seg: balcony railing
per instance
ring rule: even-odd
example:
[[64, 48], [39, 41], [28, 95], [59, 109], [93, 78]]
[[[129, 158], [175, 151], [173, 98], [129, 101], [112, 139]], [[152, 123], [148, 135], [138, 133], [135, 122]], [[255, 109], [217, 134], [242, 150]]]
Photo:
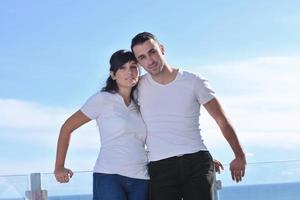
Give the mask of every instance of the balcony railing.
[[[216, 194], [213, 200], [256, 200], [265, 199], [278, 200], [276, 199], [293, 200], [300, 199], [300, 160], [292, 160], [288, 161], [265, 162], [253, 163], [249, 163], [247, 166], [246, 176], [242, 182], [237, 184], [231, 180], [230, 173], [228, 169], [228, 165], [225, 165], [225, 169], [221, 174], [217, 174], [215, 188]], [[75, 172], [73, 177], [69, 183], [63, 184], [56, 182], [53, 173], [40, 173], [25, 175], [18, 175], [0, 176], [0, 200], [22, 200], [26, 199], [31, 200], [92, 200], [92, 171], [81, 171], [79, 172]]]

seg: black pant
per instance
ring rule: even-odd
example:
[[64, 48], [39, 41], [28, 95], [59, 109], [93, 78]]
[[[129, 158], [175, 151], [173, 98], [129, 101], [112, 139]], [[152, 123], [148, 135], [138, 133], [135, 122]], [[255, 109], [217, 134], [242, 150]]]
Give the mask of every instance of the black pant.
[[212, 158], [208, 151], [200, 151], [195, 153], [190, 154], [186, 154], [182, 156], [177, 156], [149, 163], [150, 185], [150, 200], [181, 200], [183, 197], [183, 200], [212, 200], [212, 192], [213, 178], [214, 168]]

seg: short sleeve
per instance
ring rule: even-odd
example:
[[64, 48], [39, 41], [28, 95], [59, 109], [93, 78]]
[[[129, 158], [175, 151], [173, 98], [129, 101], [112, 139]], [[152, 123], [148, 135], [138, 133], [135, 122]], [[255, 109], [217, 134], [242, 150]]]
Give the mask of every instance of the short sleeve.
[[200, 104], [204, 104], [211, 100], [211, 99], [215, 98], [215, 94], [213, 90], [206, 79], [199, 74], [195, 74], [194, 91], [197, 99]]
[[95, 119], [98, 118], [102, 111], [104, 106], [105, 106], [105, 100], [106, 98], [104, 93], [102, 92], [98, 92], [89, 98], [81, 108], [80, 110], [89, 118], [91, 119]]

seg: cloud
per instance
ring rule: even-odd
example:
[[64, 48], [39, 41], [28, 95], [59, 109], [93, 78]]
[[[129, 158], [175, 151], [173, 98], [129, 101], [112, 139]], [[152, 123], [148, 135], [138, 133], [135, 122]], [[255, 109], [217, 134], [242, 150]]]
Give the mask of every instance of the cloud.
[[[60, 128], [63, 123], [76, 109], [72, 111], [65, 109], [45, 105], [38, 103], [25, 101], [14, 99], [0, 99], [0, 108], [1, 112], [0, 119], [0, 164], [0, 170], [1, 174], [29, 173], [32, 172], [52, 172], [54, 165], [56, 146]], [[66, 161], [67, 166], [72, 166], [73, 169], [78, 170], [86, 169], [91, 170], [98, 153], [100, 145], [98, 129], [95, 122], [91, 122], [81, 127], [72, 134], [71, 144], [70, 144]], [[85, 161], [81, 162], [84, 156]]]
[[[7, 162], [1, 162], [0, 169], [0, 179], [5, 175], [16, 175], [17, 182], [20, 184], [22, 183], [26, 183], [27, 179], [25, 176], [31, 173], [53, 173], [54, 169], [55, 157], [53, 156], [43, 156], [41, 157], [29, 159], [25, 161], [18, 159], [12, 159]], [[92, 171], [95, 162], [97, 157], [97, 150], [90, 153], [85, 153], [84, 156], [77, 154], [79, 152], [73, 153], [71, 149], [68, 154], [66, 161], [65, 166], [75, 172], [84, 171]], [[34, 152], [32, 152], [30, 157], [36, 157], [33, 156]], [[0, 161], [3, 159], [1, 157]]]
[[66, 119], [66, 113], [64, 109], [59, 108], [51, 107], [33, 102], [23, 101], [15, 99], [0, 99], [0, 107], [2, 115], [0, 117], [0, 126], [3, 128], [20, 128], [40, 130], [46, 130], [49, 128], [53, 128], [54, 125], [60, 124], [65, 117]]
[[[298, 92], [300, 84], [300, 79], [298, 78], [300, 74], [300, 57], [262, 57], [249, 60], [222, 64], [211, 66], [201, 67], [201, 71], [195, 70], [199, 72], [204, 72], [211, 82], [216, 83], [215, 87], [217, 92], [217, 95], [221, 102], [227, 115], [231, 120], [237, 132], [239, 137], [246, 145], [263, 146], [267, 148], [272, 148], [295, 149], [300, 146], [300, 125], [298, 121], [300, 117], [300, 93]], [[201, 117], [202, 129], [209, 145], [213, 146], [224, 143], [220, 139], [220, 132], [214, 121], [208, 115], [204, 110]]]
[[[300, 136], [299, 131], [281, 131], [273, 130], [269, 131], [259, 130], [239, 130], [239, 128], [235, 128], [237, 134], [240, 141], [243, 146], [252, 147], [256, 147], [261, 149], [265, 148], [270, 149], [274, 148], [278, 151], [279, 150], [299, 150], [300, 142]], [[217, 147], [221, 149], [223, 147], [229, 147], [226, 141], [218, 127], [212, 122], [209, 124], [204, 125], [202, 129], [202, 133], [204, 140], [205, 144], [210, 148], [208, 149], [213, 149]], [[249, 155], [254, 156], [251, 152]]]
[[275, 94], [281, 98], [287, 98], [291, 96], [284, 96], [288, 94], [294, 97], [300, 98], [300, 94], [296, 92], [297, 86], [299, 86], [300, 64], [300, 57], [271, 57], [259, 57], [251, 60], [237, 61], [233, 62], [201, 67], [201, 69], [194, 69], [197, 71], [204, 72], [212, 81], [217, 83], [216, 87], [219, 88], [223, 95], [226, 95], [226, 91], [232, 88], [239, 89], [238, 93], [244, 94], [245, 90], [247, 93], [264, 95]]
[[[53, 107], [33, 102], [24, 101], [15, 99], [0, 99], [0, 108], [1, 112], [0, 119], [0, 124], [1, 136], [24, 143], [25, 142], [33, 144], [38, 144], [45, 147], [53, 147], [56, 143], [61, 125], [75, 110], [72, 111], [57, 107]], [[90, 148], [94, 149], [95, 138], [89, 136], [97, 134], [97, 128], [95, 123], [88, 123], [73, 133], [72, 145], [74, 145], [78, 148]], [[76, 133], [80, 132], [80, 134]]]
[[[0, 117], [0, 150], [0, 174], [28, 173], [33, 172], [52, 172], [54, 165], [56, 147], [59, 131], [62, 124], [76, 109], [70, 110], [49, 106], [34, 102], [25, 101], [14, 99], [0, 99], [0, 109], [2, 114]], [[73, 133], [66, 161], [66, 165], [73, 170], [92, 170], [95, 161], [100, 147], [100, 140], [97, 126], [95, 120], [81, 127]]]

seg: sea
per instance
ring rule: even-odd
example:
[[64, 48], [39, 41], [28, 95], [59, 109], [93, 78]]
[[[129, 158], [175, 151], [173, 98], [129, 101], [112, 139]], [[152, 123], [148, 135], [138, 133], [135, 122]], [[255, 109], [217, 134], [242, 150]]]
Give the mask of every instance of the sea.
[[[293, 183], [287, 183], [265, 184], [254, 185], [234, 186], [227, 186], [222, 188], [218, 193], [218, 200], [300, 200], [300, 182], [295, 182]], [[92, 194], [83, 194], [81, 195], [75, 195], [53, 196], [49, 196], [47, 200], [92, 200]], [[0, 198], [0, 200], [24, 200], [24, 198]]]
[[218, 200], [300, 200], [300, 182], [295, 182], [293, 183], [283, 183], [269, 184], [249, 185], [241, 186], [223, 187], [219, 192], [219, 196]]

